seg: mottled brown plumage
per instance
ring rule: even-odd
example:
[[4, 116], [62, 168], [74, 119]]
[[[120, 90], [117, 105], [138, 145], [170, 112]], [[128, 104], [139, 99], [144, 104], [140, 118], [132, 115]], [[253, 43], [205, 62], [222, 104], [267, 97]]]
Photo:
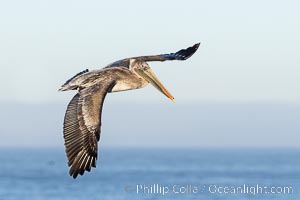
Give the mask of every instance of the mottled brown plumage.
[[199, 43], [191, 47], [179, 51], [175, 53], [127, 58], [113, 63], [99, 70], [90, 71], [86, 70], [77, 74], [66, 82], [60, 89], [60, 91], [73, 90], [77, 89], [78, 93], [73, 97], [68, 106], [65, 114], [63, 130], [67, 157], [70, 168], [69, 174], [75, 178], [79, 175], [83, 175], [85, 171], [90, 171], [92, 167], [96, 167], [98, 147], [98, 142], [100, 138], [101, 116], [103, 103], [107, 93], [142, 88], [150, 83], [174, 102], [174, 98], [162, 84], [152, 71], [146, 62], [151, 61], [180, 60], [185, 60], [192, 56], [201, 44]]

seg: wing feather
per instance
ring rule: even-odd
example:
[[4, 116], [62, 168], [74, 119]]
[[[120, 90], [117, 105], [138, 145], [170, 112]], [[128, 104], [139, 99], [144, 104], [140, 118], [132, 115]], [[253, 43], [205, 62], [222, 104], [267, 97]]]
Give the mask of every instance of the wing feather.
[[96, 167], [96, 162], [98, 154], [98, 142], [100, 138], [101, 114], [102, 110], [103, 102], [108, 91], [115, 85], [115, 81], [109, 81], [101, 82], [101, 84], [94, 85], [90, 87], [81, 89], [72, 99], [69, 104], [65, 115], [64, 124], [64, 136], [65, 142], [66, 152], [68, 159], [68, 164], [70, 168], [69, 174], [75, 178], [79, 175], [77, 174], [83, 175], [85, 171], [90, 171], [92, 167]]
[[189, 58], [196, 52], [200, 45], [200, 43], [198, 43], [194, 45], [185, 49], [182, 49], [178, 51], [175, 53], [163, 54], [157, 55], [145, 56], [133, 57], [120, 60], [116, 61], [117, 62], [112, 63], [105, 67], [105, 68], [121, 66], [128, 68], [129, 68], [130, 64], [130, 59], [134, 59], [139, 60], [146, 62], [155, 61], [160, 61], [162, 62], [168, 60], [185, 60]]

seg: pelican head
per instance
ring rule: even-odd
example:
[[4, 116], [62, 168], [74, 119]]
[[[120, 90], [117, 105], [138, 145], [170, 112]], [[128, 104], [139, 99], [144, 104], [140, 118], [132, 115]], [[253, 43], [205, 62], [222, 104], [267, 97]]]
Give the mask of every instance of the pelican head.
[[130, 64], [131, 64], [131, 71], [132, 71], [138, 76], [149, 83], [162, 93], [172, 101], [175, 102], [175, 99], [171, 94], [164, 86], [156, 76], [147, 63], [143, 61], [133, 60], [132, 60]]

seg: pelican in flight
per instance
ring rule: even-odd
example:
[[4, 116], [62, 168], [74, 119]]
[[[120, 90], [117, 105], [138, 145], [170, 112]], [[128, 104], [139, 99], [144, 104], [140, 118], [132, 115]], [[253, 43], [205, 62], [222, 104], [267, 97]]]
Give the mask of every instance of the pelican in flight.
[[64, 119], [63, 130], [66, 152], [70, 169], [69, 174], [75, 179], [79, 174], [83, 175], [85, 171], [90, 171], [92, 167], [96, 167], [96, 162], [98, 154], [98, 142], [100, 138], [101, 114], [104, 100], [107, 93], [129, 90], [142, 88], [149, 84], [149, 83], [171, 100], [174, 102], [174, 98], [158, 79], [146, 62], [155, 61], [178, 60], [185, 60], [192, 56], [197, 50], [200, 44], [200, 42], [191, 47], [180, 50], [175, 53], [148, 56], [132, 57], [117, 61], [110, 64], [102, 69], [89, 71], [85, 70], [77, 74], [62, 85], [59, 91], [73, 90], [77, 90], [77, 93], [68, 104]]

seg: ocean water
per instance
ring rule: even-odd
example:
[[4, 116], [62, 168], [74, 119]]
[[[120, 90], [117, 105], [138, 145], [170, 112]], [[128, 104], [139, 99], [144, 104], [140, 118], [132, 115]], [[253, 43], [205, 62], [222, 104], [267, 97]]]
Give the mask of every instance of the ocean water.
[[0, 149], [0, 200], [40, 200], [44, 199], [55, 200], [74, 200], [81, 199], [98, 200], [161, 199], [165, 200], [172, 199], [204, 199], [208, 200], [217, 199], [227, 200], [238, 199], [273, 199], [300, 199], [300, 150], [290, 150], [270, 149], [266, 150], [218, 149], [214, 150], [204, 149], [193, 150], [157, 149], [100, 149], [100, 156], [97, 163], [97, 168], [93, 168], [90, 173], [86, 172], [84, 176], [80, 176], [75, 180], [68, 175], [68, 168], [66, 164], [66, 158], [63, 149]]

